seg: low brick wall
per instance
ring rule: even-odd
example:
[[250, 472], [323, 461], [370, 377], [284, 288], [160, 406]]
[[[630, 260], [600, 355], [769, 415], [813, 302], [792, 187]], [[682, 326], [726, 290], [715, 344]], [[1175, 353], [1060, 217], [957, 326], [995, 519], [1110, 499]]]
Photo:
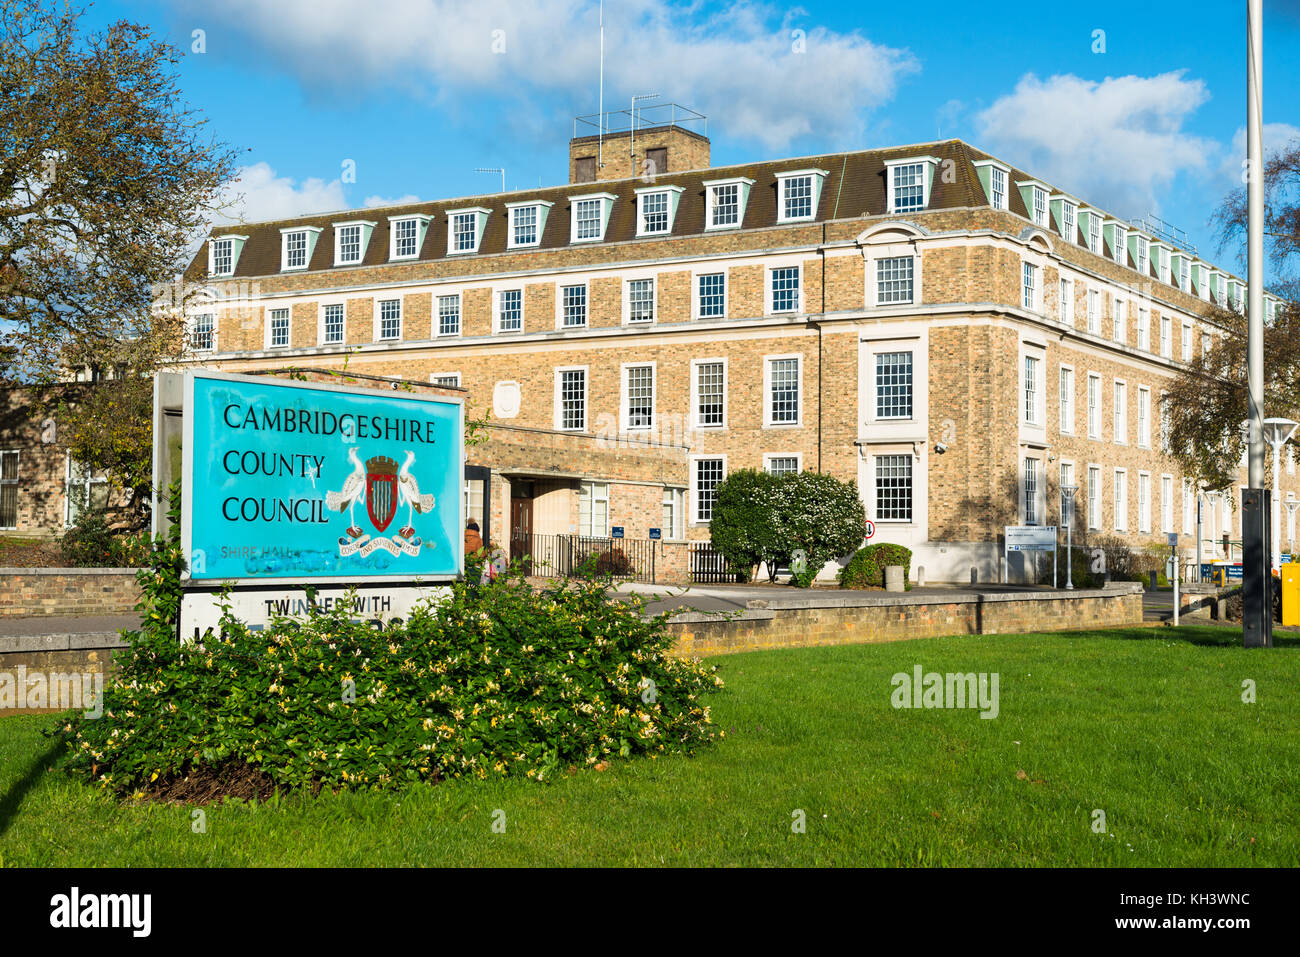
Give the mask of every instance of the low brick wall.
[[749, 602], [749, 608], [729, 620], [708, 613], [688, 612], [673, 617], [668, 628], [678, 636], [677, 653], [701, 656], [762, 649], [880, 642], [953, 635], [1015, 633], [1140, 625], [1143, 619], [1141, 586], [1137, 583], [1123, 583], [1096, 590], [1077, 590], [1065, 597], [1055, 592], [1021, 592], [990, 594], [957, 591], [915, 596], [908, 594], [843, 598], [831, 596]]
[[140, 598], [140, 591], [135, 578], [136, 569], [94, 568], [0, 568], [0, 617], [12, 617], [86, 615], [118, 615], [132, 612]]

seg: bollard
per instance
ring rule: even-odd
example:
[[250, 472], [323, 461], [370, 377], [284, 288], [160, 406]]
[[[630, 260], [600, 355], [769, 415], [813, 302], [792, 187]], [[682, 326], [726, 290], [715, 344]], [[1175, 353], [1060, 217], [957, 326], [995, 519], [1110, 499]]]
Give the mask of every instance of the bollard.
[[976, 566], [971, 566], [970, 571], [970, 584], [975, 586], [978, 582], [978, 572]]
[[905, 591], [904, 577], [904, 570], [902, 565], [890, 565], [885, 567], [884, 572], [885, 590], [891, 592], [901, 592]]
[[923, 586], [925, 582], [925, 566], [917, 566], [916, 573], [916, 577], [915, 581], [918, 586]]

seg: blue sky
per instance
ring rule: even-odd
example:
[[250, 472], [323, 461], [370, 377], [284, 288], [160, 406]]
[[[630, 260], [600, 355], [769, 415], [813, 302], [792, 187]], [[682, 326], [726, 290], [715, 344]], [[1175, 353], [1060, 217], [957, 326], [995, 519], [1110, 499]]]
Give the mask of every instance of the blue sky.
[[[1233, 249], [1220, 254], [1208, 217], [1227, 191], [1240, 183], [1245, 117], [1245, 3], [1007, 5], [931, 2], [921, 5], [809, 2], [796, 6], [610, 0], [606, 5], [606, 109], [623, 109], [632, 93], [658, 93], [708, 114], [714, 164], [960, 137], [1126, 219], [1154, 213], [1185, 230], [1204, 255], [1240, 272]], [[91, 21], [125, 18], [143, 22], [184, 51], [180, 84], [187, 99], [210, 118], [214, 134], [240, 150], [242, 215], [257, 220], [412, 198], [429, 199], [498, 191], [500, 176], [472, 172], [475, 167], [506, 167], [508, 188], [564, 183], [572, 116], [597, 110], [597, 3], [586, 0], [226, 0], [98, 0]], [[1300, 137], [1300, 0], [1265, 2], [1265, 145]], [[355, 162], [356, 182], [341, 178], [348, 160]]]

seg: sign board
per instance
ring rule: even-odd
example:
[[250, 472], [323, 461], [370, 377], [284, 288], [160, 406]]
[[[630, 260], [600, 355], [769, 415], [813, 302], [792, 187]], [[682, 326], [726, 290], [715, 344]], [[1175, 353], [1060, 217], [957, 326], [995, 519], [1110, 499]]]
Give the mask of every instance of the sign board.
[[1174, 533], [1168, 533], [1168, 546], [1173, 549], [1178, 548], [1178, 543], [1179, 535], [1175, 531]]
[[1051, 550], [1055, 549], [1057, 542], [1057, 526], [1053, 525], [1043, 526], [1005, 526], [1005, 546], [1007, 551], [1022, 551]]
[[648, 536], [650, 540], [661, 540], [662, 536], [661, 528], [650, 528], [648, 531]]
[[[235, 588], [223, 596], [217, 590], [191, 589], [186, 591], [181, 604], [179, 630], [182, 641], [198, 640], [209, 630], [217, 633], [222, 615], [222, 604], [228, 605], [235, 618], [258, 630], [277, 616], [300, 618], [306, 616], [313, 606], [301, 585], [285, 585], [276, 587]], [[405, 621], [417, 604], [426, 601], [437, 601], [451, 592], [447, 586], [413, 586], [402, 583], [390, 586], [321, 587], [316, 590], [314, 606], [321, 611], [332, 611], [341, 603], [346, 604], [351, 620], [371, 623], [374, 627], [383, 628]]]
[[866, 520], [866, 540], [869, 541], [874, 536], [876, 529], [874, 522], [870, 520]]
[[624, 538], [624, 526], [611, 526], [611, 537], [618, 539]]
[[335, 583], [362, 582], [374, 585], [377, 579], [448, 580], [463, 571], [463, 403], [457, 399], [200, 371], [184, 374], [182, 441], [182, 545], [189, 562], [188, 581]]

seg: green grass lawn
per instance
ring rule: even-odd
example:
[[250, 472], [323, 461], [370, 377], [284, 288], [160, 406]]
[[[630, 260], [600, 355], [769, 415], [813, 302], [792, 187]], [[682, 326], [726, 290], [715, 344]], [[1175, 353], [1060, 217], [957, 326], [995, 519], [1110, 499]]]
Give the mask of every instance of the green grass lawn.
[[[875, 645], [749, 653], [718, 658], [728, 688], [712, 699], [714, 718], [727, 737], [697, 757], [616, 762], [605, 772], [586, 770], [553, 782], [453, 782], [384, 795], [348, 794], [206, 807], [206, 833], [193, 833], [191, 808], [118, 802], [95, 789], [49, 771], [48, 717], [0, 718], [0, 862], [8, 865], [229, 866], [294, 865], [873, 865], [1295, 866], [1299, 863], [1300, 639], [1280, 636], [1273, 651], [1243, 651], [1238, 630], [1184, 627], [1043, 635], [944, 638]], [[1000, 716], [984, 721], [976, 710], [894, 710], [890, 677], [919, 664], [927, 671], [1000, 673]], [[1242, 680], [1254, 680], [1258, 703], [1242, 703]], [[1107, 834], [1092, 832], [1094, 808], [1106, 812]], [[794, 810], [806, 812], [806, 833], [791, 832]], [[504, 810], [505, 833], [493, 833], [493, 814]]]

